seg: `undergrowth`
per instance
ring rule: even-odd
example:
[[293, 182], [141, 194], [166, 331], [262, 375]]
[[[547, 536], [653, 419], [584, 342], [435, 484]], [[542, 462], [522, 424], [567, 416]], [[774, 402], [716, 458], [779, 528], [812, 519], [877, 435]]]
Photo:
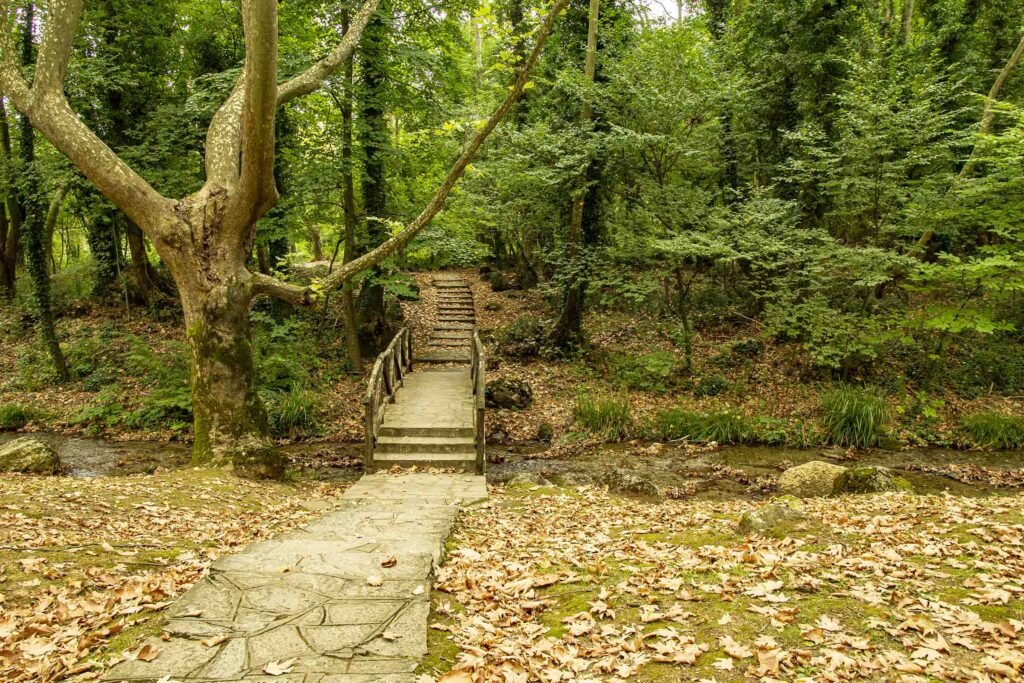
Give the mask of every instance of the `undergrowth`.
[[864, 448], [876, 445], [891, 414], [884, 398], [874, 390], [842, 386], [823, 394], [822, 400], [824, 435], [827, 442], [839, 446], [851, 446]]
[[962, 423], [962, 429], [966, 433], [969, 444], [977, 447], [997, 449], [1009, 449], [1024, 448], [1024, 418], [993, 412], [982, 412], [965, 417]]

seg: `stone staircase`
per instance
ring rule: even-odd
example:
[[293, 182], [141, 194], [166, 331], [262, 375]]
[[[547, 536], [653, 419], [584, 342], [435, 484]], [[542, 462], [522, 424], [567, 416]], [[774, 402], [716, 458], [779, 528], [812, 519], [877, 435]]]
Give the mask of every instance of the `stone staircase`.
[[385, 469], [395, 466], [439, 467], [477, 473], [483, 473], [482, 419], [483, 405], [475, 390], [473, 339], [475, 316], [472, 292], [467, 282], [459, 278], [437, 276], [432, 283], [437, 289], [437, 323], [429, 336], [427, 349], [413, 358], [415, 369], [402, 377], [401, 382], [390, 401], [382, 405], [383, 415], [368, 453], [367, 470]]
[[428, 339], [428, 348], [421, 354], [415, 357], [416, 362], [434, 364], [459, 363], [468, 363], [471, 359], [472, 332], [475, 325], [475, 309], [472, 291], [467, 281], [457, 277], [438, 276], [433, 279], [433, 284], [437, 290], [437, 322]]

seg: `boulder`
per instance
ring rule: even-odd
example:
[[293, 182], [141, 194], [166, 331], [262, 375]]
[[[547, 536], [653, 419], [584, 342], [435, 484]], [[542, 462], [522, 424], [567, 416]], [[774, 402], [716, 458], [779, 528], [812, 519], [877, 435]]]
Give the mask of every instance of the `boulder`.
[[877, 466], [865, 466], [847, 469], [834, 481], [833, 495], [848, 494], [875, 493], [901, 491], [913, 492], [913, 487], [909, 481], [893, 473], [889, 468]]
[[609, 491], [649, 496], [662, 496], [661, 488], [649, 480], [625, 470], [617, 468], [602, 475], [600, 479], [600, 484], [607, 486]]
[[54, 448], [38, 439], [30, 437], [23, 437], [11, 441], [0, 447], [0, 471], [34, 474], [56, 474], [60, 469], [60, 461]]
[[807, 515], [799, 509], [783, 504], [770, 504], [754, 510], [747, 511], [741, 516], [737, 529], [741, 533], [747, 534], [752, 533], [762, 533], [776, 531], [785, 532], [797, 524], [806, 521]]
[[529, 407], [533, 401], [532, 391], [529, 384], [525, 380], [509, 379], [497, 379], [486, 383], [485, 394], [486, 407], [496, 409], [510, 409], [521, 410]]
[[802, 498], [827, 496], [832, 494], [837, 478], [847, 470], [843, 467], [820, 461], [811, 461], [807, 463], [787, 469], [780, 476], [778, 482], [778, 488], [780, 492]]

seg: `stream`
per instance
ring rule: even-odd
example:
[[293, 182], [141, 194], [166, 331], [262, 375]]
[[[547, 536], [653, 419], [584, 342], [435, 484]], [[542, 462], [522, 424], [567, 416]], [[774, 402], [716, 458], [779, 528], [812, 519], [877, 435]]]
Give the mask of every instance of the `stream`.
[[[843, 465], [885, 465], [911, 481], [917, 492], [976, 496], [1010, 491], [1024, 485], [1024, 451], [988, 452], [936, 449], [844, 451], [840, 449], [799, 449], [780, 447], [729, 446], [709, 450], [671, 444], [627, 443], [598, 445], [569, 456], [545, 457], [545, 445], [489, 446], [488, 480], [492, 483], [523, 481], [571, 486], [592, 484], [605, 485], [616, 492], [646, 496], [683, 496], [703, 499], [771, 496], [773, 479], [784, 469], [816, 459]], [[159, 468], [170, 469], [190, 466], [190, 449], [187, 444], [144, 441], [111, 441], [95, 438], [44, 433], [0, 433], [0, 444], [22, 436], [36, 437], [57, 449], [66, 476], [87, 477], [150, 474]], [[284, 445], [282, 449], [290, 458], [291, 468], [328, 481], [353, 481], [361, 475], [362, 443], [311, 442]]]

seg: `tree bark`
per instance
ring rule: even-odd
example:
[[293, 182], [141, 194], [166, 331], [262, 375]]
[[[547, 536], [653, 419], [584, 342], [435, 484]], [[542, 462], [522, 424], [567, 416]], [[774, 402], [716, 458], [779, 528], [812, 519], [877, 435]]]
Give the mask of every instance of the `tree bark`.
[[[342, 129], [342, 171], [344, 230], [344, 248], [343, 263], [348, 263], [356, 257], [356, 223], [357, 219], [355, 201], [353, 157], [353, 67], [351, 61], [346, 64], [344, 72], [344, 93], [341, 101]], [[353, 372], [362, 372], [362, 360], [355, 307], [354, 288], [351, 280], [346, 280], [341, 293], [348, 359]], [[343, 29], [347, 31], [349, 16], [346, 10], [342, 16]]]
[[[585, 191], [573, 200], [567, 239], [567, 254], [570, 271], [568, 275], [563, 304], [559, 318], [551, 334], [551, 341], [554, 346], [561, 349], [570, 349], [580, 345], [583, 340], [583, 319], [586, 288], [585, 265], [582, 261], [583, 244], [584, 240], [583, 227], [586, 193]], [[600, 0], [590, 0], [588, 21], [587, 48], [584, 69], [584, 77], [590, 83], [594, 83], [596, 74], [597, 38]], [[593, 109], [588, 97], [583, 106], [582, 117], [586, 123], [593, 119]], [[588, 166], [588, 177], [591, 170]]]
[[901, 23], [900, 42], [903, 46], [909, 44], [912, 32], [914, 12], [914, 0], [903, 0]]
[[[46, 224], [41, 201], [41, 188], [35, 162], [34, 130], [27, 116], [22, 116], [20, 123], [20, 154], [24, 173], [23, 194], [20, 202], [24, 210], [22, 230], [24, 235], [26, 262], [34, 289], [33, 301], [36, 311], [40, 336], [51, 358], [57, 378], [63, 383], [71, 379], [57, 336], [51, 298], [50, 279], [44, 239]], [[22, 20], [21, 49], [22, 64], [27, 65], [35, 63], [33, 44], [35, 7], [32, 2], [25, 6]]]
[[10, 131], [5, 104], [0, 97], [0, 151], [3, 155], [3, 167], [7, 187], [4, 205], [1, 212], [3, 223], [0, 232], [0, 282], [6, 298], [13, 299], [16, 291], [16, 274], [20, 244], [21, 222], [21, 211], [15, 187]]

